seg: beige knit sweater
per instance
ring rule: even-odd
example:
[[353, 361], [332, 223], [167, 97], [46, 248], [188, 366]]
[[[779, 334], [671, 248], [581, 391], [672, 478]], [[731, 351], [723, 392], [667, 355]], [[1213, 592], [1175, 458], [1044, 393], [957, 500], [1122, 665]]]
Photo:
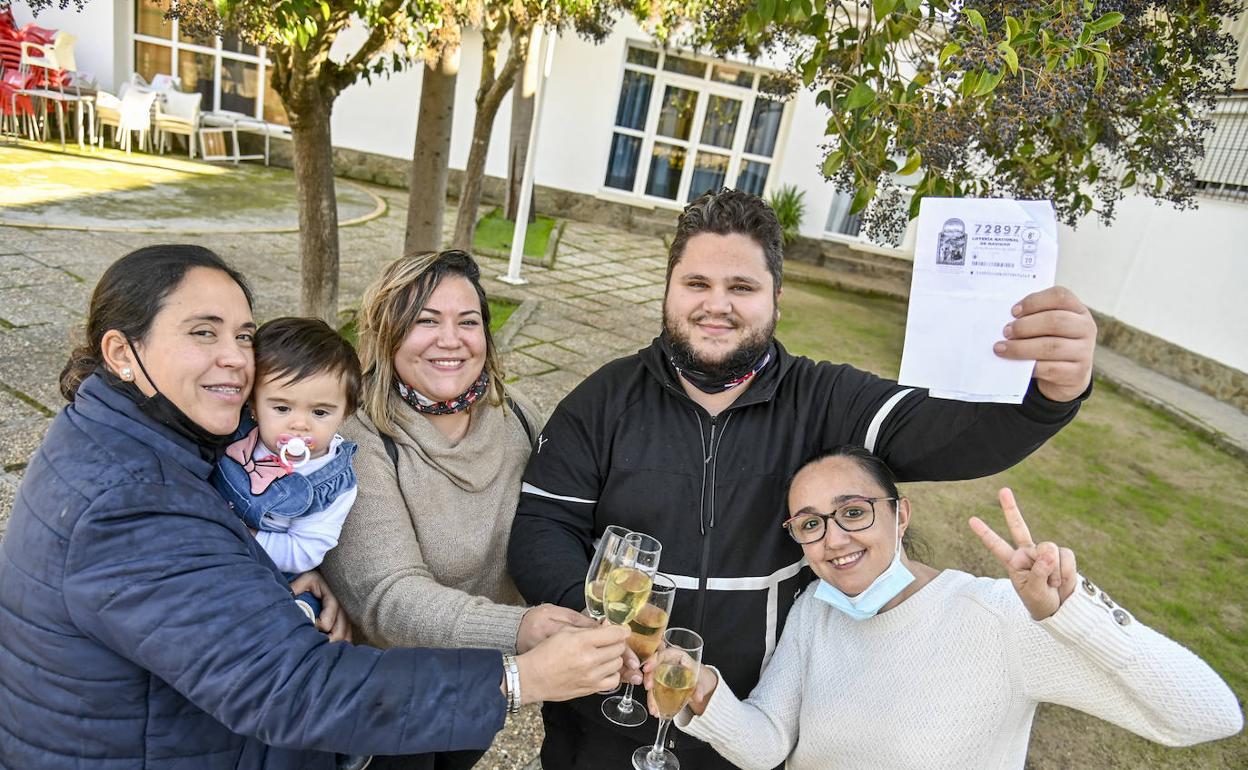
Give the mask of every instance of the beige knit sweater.
[[[327, 554], [321, 570], [366, 643], [379, 646], [482, 647], [513, 651], [525, 606], [506, 570], [506, 550], [521, 485], [521, 477], [531, 449], [528, 436], [511, 408], [481, 404], [474, 408], [468, 433], [453, 444], [426, 417], [399, 403], [398, 475], [373, 422], [360, 411], [343, 426], [342, 435], [360, 446], [353, 462], [360, 492], [343, 528], [338, 546]], [[533, 430], [541, 428], [536, 409], [518, 399]]]

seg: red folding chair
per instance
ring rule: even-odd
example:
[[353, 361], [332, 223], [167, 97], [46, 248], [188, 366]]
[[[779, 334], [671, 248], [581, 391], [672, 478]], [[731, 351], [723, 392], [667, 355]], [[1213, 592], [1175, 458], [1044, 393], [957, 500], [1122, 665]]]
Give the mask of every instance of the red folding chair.
[[20, 131], [20, 123], [25, 119], [28, 137], [34, 140], [34, 122], [35, 110], [31, 97], [20, 93], [34, 87], [39, 77], [33, 73], [23, 73], [16, 69], [6, 69], [0, 77], [0, 115], [5, 123], [9, 124], [8, 131], [16, 136]]

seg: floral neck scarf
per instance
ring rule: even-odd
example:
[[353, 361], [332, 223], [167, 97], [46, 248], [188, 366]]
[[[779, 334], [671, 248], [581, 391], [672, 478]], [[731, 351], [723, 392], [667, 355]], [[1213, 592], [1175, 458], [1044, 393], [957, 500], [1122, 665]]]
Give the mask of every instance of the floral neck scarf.
[[416, 411], [426, 414], [443, 415], [461, 412], [477, 402], [488, 390], [490, 379], [484, 368], [479, 378], [463, 393], [456, 397], [449, 400], [437, 402], [433, 401], [396, 378], [396, 389], [401, 398]]

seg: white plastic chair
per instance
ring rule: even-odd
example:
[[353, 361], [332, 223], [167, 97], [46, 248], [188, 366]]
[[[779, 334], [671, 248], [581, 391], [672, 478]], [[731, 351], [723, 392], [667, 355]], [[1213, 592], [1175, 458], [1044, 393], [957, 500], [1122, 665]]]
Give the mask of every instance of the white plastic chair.
[[194, 158], [200, 122], [200, 110], [203, 94], [198, 92], [194, 93], [185, 93], [174, 90], [164, 91], [162, 98], [156, 99], [155, 126], [155, 142], [161, 155], [165, 150], [169, 133], [187, 136], [188, 156]]
[[[181, 90], [181, 81], [179, 77], [169, 74], [159, 73], [154, 75], [152, 80], [148, 87], [151, 90], [160, 93], [164, 93]], [[136, 75], [140, 80], [142, 78]]]
[[[76, 36], [60, 30], [50, 46], [31, 42], [22, 42], [19, 69], [23, 74], [29, 74], [37, 68], [45, 69], [49, 80], [53, 72], [61, 73], [56, 87], [43, 86], [25, 89], [15, 94], [14, 99], [19, 95], [50, 101], [55, 105], [62, 149], [65, 145], [64, 114], [72, 105], [76, 107], [79, 146], [83, 145], [84, 108], [91, 113], [86, 123], [94, 135], [94, 91], [87, 82], [85, 89], [81, 78], [72, 77], [76, 70], [74, 51]], [[46, 141], [47, 126], [45, 121], [43, 135]], [[70, 79], [69, 90], [66, 90], [66, 79]]]
[[151, 117], [153, 105], [158, 94], [151, 92], [143, 92], [135, 88], [129, 88], [121, 99], [119, 112], [120, 118], [118, 130], [121, 134], [121, 146], [128, 154], [131, 150], [132, 132], [139, 132], [139, 150], [145, 149], [151, 128]]
[[[96, 127], [95, 131], [96, 143], [98, 147], [103, 147], [104, 139], [104, 128], [110, 125], [113, 129], [114, 146], [118, 144], [120, 140], [121, 112], [122, 99], [113, 94], [102, 90], [97, 92], [95, 106]], [[122, 94], [124, 94], [127, 84], [122, 83]]]

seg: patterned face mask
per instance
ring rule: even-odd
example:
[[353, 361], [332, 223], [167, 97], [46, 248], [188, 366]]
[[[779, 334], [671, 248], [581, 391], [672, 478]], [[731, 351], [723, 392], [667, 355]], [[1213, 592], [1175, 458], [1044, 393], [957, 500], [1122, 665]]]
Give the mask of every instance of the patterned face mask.
[[490, 380], [487, 372], [483, 370], [479, 378], [462, 394], [446, 401], [433, 401], [399, 380], [395, 381], [396, 389], [401, 398], [416, 411], [426, 414], [443, 415], [461, 412], [477, 402], [488, 390]]

